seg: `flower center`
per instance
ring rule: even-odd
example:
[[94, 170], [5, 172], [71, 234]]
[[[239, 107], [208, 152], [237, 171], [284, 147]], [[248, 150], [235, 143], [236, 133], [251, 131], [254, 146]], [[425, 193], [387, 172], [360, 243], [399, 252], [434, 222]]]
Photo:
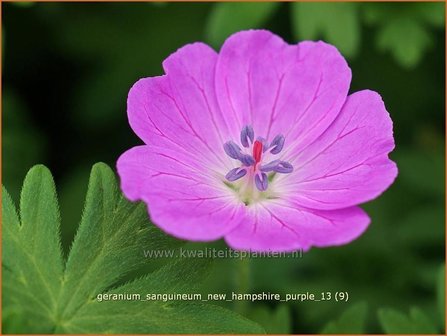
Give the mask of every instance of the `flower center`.
[[[223, 145], [225, 152], [229, 157], [240, 162], [240, 166], [229, 171], [224, 177], [233, 184], [227, 184], [233, 189], [238, 191], [244, 198], [244, 202], [252, 200], [254, 195], [267, 191], [269, 183], [273, 178], [276, 173], [284, 174], [288, 174], [293, 171], [293, 167], [290, 163], [277, 159], [270, 161], [268, 160], [270, 156], [274, 156], [280, 153], [284, 147], [285, 139], [284, 135], [278, 134], [269, 144], [265, 138], [259, 137], [255, 140], [253, 128], [250, 125], [243, 127], [240, 137], [240, 143], [246, 149], [242, 149], [239, 145], [230, 140]], [[239, 180], [245, 176], [247, 176], [245, 184], [241, 184]], [[255, 193], [254, 186], [259, 192]], [[238, 186], [234, 183], [238, 180]], [[263, 159], [267, 162], [263, 164]]]

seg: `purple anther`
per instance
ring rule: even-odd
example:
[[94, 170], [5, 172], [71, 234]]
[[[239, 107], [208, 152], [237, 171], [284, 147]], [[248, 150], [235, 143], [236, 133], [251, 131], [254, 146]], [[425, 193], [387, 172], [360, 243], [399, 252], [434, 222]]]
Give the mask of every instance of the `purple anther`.
[[241, 132], [240, 137], [241, 143], [244, 147], [248, 148], [249, 146], [249, 139], [251, 143], [253, 143], [254, 137], [254, 131], [252, 127], [253, 126], [246, 125], [248, 126], [244, 126]]
[[274, 160], [267, 164], [260, 166], [260, 170], [263, 172], [267, 172], [274, 171], [280, 162], [280, 160]]
[[229, 141], [223, 144], [223, 146], [225, 151], [228, 156], [234, 159], [240, 159], [241, 154], [241, 150], [239, 146], [234, 142], [233, 141]]
[[247, 172], [246, 169], [239, 167], [240, 168], [235, 168], [231, 170], [226, 174], [225, 178], [229, 181], [235, 181], [246, 175]]
[[273, 169], [275, 172], [280, 173], [287, 174], [292, 172], [293, 170], [293, 166], [289, 163], [284, 161], [280, 161], [278, 165]]
[[281, 152], [283, 148], [285, 140], [285, 138], [283, 135], [279, 134], [273, 140], [270, 145], [271, 150], [269, 151], [273, 154], [277, 154]]
[[241, 154], [238, 159], [242, 162], [244, 166], [251, 166], [255, 163], [255, 159], [250, 155], [246, 154]]
[[266, 174], [264, 173], [259, 173], [255, 175], [255, 183], [258, 190], [263, 191], [267, 190], [268, 184], [268, 179]]

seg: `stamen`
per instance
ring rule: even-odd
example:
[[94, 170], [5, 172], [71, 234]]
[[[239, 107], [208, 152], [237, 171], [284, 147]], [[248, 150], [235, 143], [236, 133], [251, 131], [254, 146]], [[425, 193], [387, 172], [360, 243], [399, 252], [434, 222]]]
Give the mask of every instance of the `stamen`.
[[274, 171], [278, 173], [280, 173], [287, 174], [292, 172], [293, 170], [293, 166], [289, 163], [284, 161], [280, 161], [278, 165], [275, 167]]
[[240, 137], [241, 143], [244, 147], [248, 148], [249, 147], [249, 143], [248, 141], [249, 139], [251, 143], [253, 143], [254, 137], [254, 131], [252, 127], [248, 125], [242, 129]]
[[278, 160], [274, 160], [267, 164], [260, 167], [261, 172], [270, 172], [272, 171], [285, 174], [290, 173], [293, 171], [293, 167], [290, 163], [283, 161]]
[[247, 172], [246, 169], [239, 167], [240, 168], [235, 168], [231, 170], [227, 173], [225, 177], [227, 180], [232, 182], [237, 180], [246, 175]]
[[274, 171], [276, 167], [277, 167], [280, 162], [280, 160], [274, 160], [267, 164], [260, 166], [260, 170], [263, 172], [267, 172]]
[[239, 159], [241, 155], [241, 149], [236, 143], [232, 141], [227, 141], [223, 146], [225, 151], [228, 156], [234, 159]]
[[285, 137], [280, 134], [276, 136], [270, 144], [262, 137], [257, 137], [255, 141], [255, 136], [253, 128], [249, 125], [243, 127], [240, 134], [240, 141], [243, 147], [247, 148], [247, 150], [241, 147], [233, 141], [228, 141], [224, 143], [224, 151], [230, 158], [241, 161], [240, 167], [231, 169], [225, 176], [226, 180], [233, 182], [249, 174], [250, 181], [245, 185], [240, 187], [246, 195], [243, 197], [267, 197], [266, 194], [252, 193], [253, 183], [254, 178], [254, 184], [259, 191], [263, 192], [267, 190], [270, 178], [272, 182], [275, 173], [287, 174], [293, 172], [293, 166], [289, 163], [278, 159], [262, 165], [263, 153], [267, 151], [274, 155], [280, 153], [284, 147]]
[[244, 165], [245, 166], [251, 166], [255, 163], [255, 159], [250, 155], [246, 154], [241, 154], [243, 155], [240, 155], [239, 159]]
[[270, 146], [272, 149], [269, 151], [273, 154], [277, 154], [281, 152], [283, 148], [285, 140], [285, 137], [282, 135], [280, 134], [276, 136], [271, 143]]
[[267, 190], [268, 184], [268, 179], [266, 174], [264, 173], [259, 173], [255, 175], [255, 183], [258, 190], [263, 191]]

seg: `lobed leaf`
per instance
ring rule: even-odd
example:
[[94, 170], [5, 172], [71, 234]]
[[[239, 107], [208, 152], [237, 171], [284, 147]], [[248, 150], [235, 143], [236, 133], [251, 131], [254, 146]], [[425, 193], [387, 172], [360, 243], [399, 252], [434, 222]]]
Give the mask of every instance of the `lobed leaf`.
[[187, 293], [196, 290], [208, 272], [210, 261], [205, 259], [181, 259], [169, 263], [155, 271], [137, 279], [129, 278], [132, 272], [157, 263], [155, 259], [145, 258], [143, 251], [148, 249], [159, 250], [174, 249], [180, 246], [181, 242], [164, 234], [153, 225], [148, 225], [148, 215], [144, 204], [127, 202], [119, 193], [115, 177], [111, 169], [101, 162], [92, 168], [82, 219], [65, 265], [62, 256], [59, 231], [60, 219], [57, 199], [53, 179], [48, 169], [42, 166], [32, 167], [25, 180], [21, 196], [19, 217], [9, 193], [3, 187], [3, 293], [12, 293], [2, 298], [4, 330], [13, 333], [207, 333], [260, 333], [264, 330], [256, 324], [228, 310], [194, 301], [155, 301], [139, 300], [99, 302], [98, 294], [139, 293], [143, 299], [147, 293]]
[[408, 4], [404, 7], [397, 4], [387, 3], [366, 3], [362, 7], [364, 20], [367, 24], [378, 25], [378, 32], [376, 36], [376, 45], [378, 49], [390, 52], [398, 63], [402, 66], [410, 69], [416, 66], [421, 60], [426, 51], [432, 46], [433, 38], [433, 28], [443, 28], [445, 24], [445, 3], [440, 3], [420, 2]]
[[[221, 308], [191, 301], [151, 301], [146, 299], [146, 294], [181, 294], [192, 293], [203, 279], [203, 274], [209, 269], [210, 261], [206, 259], [188, 259], [171, 263], [149, 275], [107, 292], [106, 294], [130, 293], [139, 295], [141, 299], [134, 301], [114, 301], [100, 302], [92, 300], [81, 309], [66, 328], [71, 333], [79, 333], [88, 330], [98, 333], [107, 333], [113, 330], [119, 330], [123, 333], [137, 332], [148, 333], [263, 333], [263, 329], [251, 322], [239, 316]], [[121, 322], [126, 321], [125, 325]]]
[[390, 51], [394, 57], [396, 61], [406, 68], [412, 68], [418, 64], [425, 52], [432, 44], [432, 37], [421, 23], [409, 17], [402, 17], [397, 19], [389, 21], [380, 28], [377, 37], [377, 47], [383, 51]]
[[60, 221], [54, 182], [50, 172], [46, 167], [39, 165], [32, 168], [25, 178], [20, 201], [20, 221], [8, 192], [3, 188], [3, 254], [2, 267], [4, 271], [3, 287], [5, 291], [11, 293], [11, 300], [21, 313], [27, 315], [26, 325], [41, 333], [51, 332], [56, 318], [56, 306], [61, 287], [63, 268], [62, 255], [59, 234], [59, 225]]

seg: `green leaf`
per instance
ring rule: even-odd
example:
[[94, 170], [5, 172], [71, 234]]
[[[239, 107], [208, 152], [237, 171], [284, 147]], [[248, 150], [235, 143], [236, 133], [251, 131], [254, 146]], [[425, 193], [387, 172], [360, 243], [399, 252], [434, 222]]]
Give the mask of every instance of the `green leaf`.
[[23, 326], [26, 326], [28, 322], [26, 316], [26, 314], [22, 314], [19, 312], [15, 312], [12, 310], [4, 310], [2, 313], [3, 324], [2, 328], [2, 332], [5, 334], [19, 334], [23, 333]]
[[238, 31], [247, 29], [260, 28], [265, 21], [272, 15], [280, 3], [276, 2], [224, 2], [215, 4], [208, 18], [206, 29], [206, 39], [213, 47], [219, 47], [225, 40], [228, 36]]
[[3, 287], [5, 293], [11, 293], [11, 304], [16, 307], [15, 311], [28, 316], [24, 328], [31, 328], [39, 333], [46, 333], [51, 332], [55, 317], [54, 313], [62, 283], [63, 265], [59, 237], [59, 215], [54, 184], [51, 174], [44, 166], [39, 165], [31, 169], [27, 175], [24, 182], [20, 202], [20, 222], [12, 201], [7, 191], [3, 189], [2, 201], [3, 205], [3, 257], [2, 264], [4, 271]]
[[[117, 329], [124, 333], [195, 333], [199, 332], [206, 333], [239, 333], [262, 332], [260, 328], [255, 329], [251, 323], [237, 315], [219, 307], [188, 302], [136, 301], [138, 302], [127, 301], [121, 302], [115, 301], [101, 302], [95, 301], [86, 305], [79, 311], [71, 322], [75, 327], [68, 329], [70, 333], [81, 333], [85, 330], [96, 333], [107, 333]], [[148, 276], [127, 284], [116, 290], [112, 290], [108, 294], [129, 293], [139, 293], [143, 301], [147, 292], [159, 294], [180, 293], [187, 293], [196, 287], [203, 273], [209, 267], [209, 262], [205, 259], [189, 259], [184, 261], [171, 263]], [[132, 321], [127, 325], [122, 326], [122, 319]]]
[[292, 332], [292, 328], [290, 314], [290, 310], [288, 306], [284, 304], [282, 304], [272, 310], [263, 305], [255, 307], [249, 314], [249, 318], [263, 326], [267, 334], [289, 334]]
[[330, 322], [326, 325], [321, 333], [324, 334], [365, 334], [365, 324], [367, 312], [367, 305], [364, 301], [351, 306], [343, 312], [341, 316], [337, 320]]
[[444, 331], [445, 327], [445, 287], [446, 283], [445, 272], [445, 263], [440, 269], [438, 274], [437, 283], [437, 301], [439, 314], [439, 318], [441, 323], [441, 326]]
[[291, 4], [292, 8], [292, 22], [295, 38], [301, 40], [305, 39], [314, 40], [322, 38], [327, 42], [335, 45], [345, 56], [350, 57], [355, 56], [359, 48], [360, 36], [360, 26], [358, 18], [358, 5], [355, 3], [327, 3], [295, 2]]
[[[3, 188], [3, 291], [12, 295], [5, 295], [2, 303], [4, 311], [3, 319], [5, 330], [17, 333], [227, 333], [260, 333], [264, 330], [254, 323], [228, 310], [194, 301], [143, 301], [146, 294], [186, 293], [196, 291], [208, 272], [210, 261], [206, 259], [179, 259], [137, 279], [128, 277], [132, 272], [158, 262], [144, 256], [143, 250], [171, 250], [179, 247], [182, 242], [164, 234], [153, 225], [149, 225], [146, 207], [141, 203], [130, 203], [119, 193], [115, 176], [107, 165], [99, 163], [92, 168], [84, 210], [80, 225], [65, 264], [62, 257], [59, 229], [60, 220], [57, 198], [51, 173], [44, 166], [37, 166], [31, 169], [25, 180], [21, 196], [19, 218], [12, 200], [7, 191]], [[120, 301], [99, 301], [97, 295], [130, 294], [140, 294], [136, 300]]]
[[427, 316], [417, 307], [410, 308], [410, 315], [408, 316], [396, 310], [388, 308], [379, 309], [378, 314], [379, 320], [382, 327], [387, 334], [437, 334], [438, 332], [436, 328]]
[[377, 45], [380, 50], [391, 52], [397, 62], [407, 68], [412, 68], [418, 64], [425, 52], [432, 44], [432, 40], [431, 36], [427, 31], [423, 24], [411, 17], [403, 16], [389, 21], [380, 28], [377, 37]]

